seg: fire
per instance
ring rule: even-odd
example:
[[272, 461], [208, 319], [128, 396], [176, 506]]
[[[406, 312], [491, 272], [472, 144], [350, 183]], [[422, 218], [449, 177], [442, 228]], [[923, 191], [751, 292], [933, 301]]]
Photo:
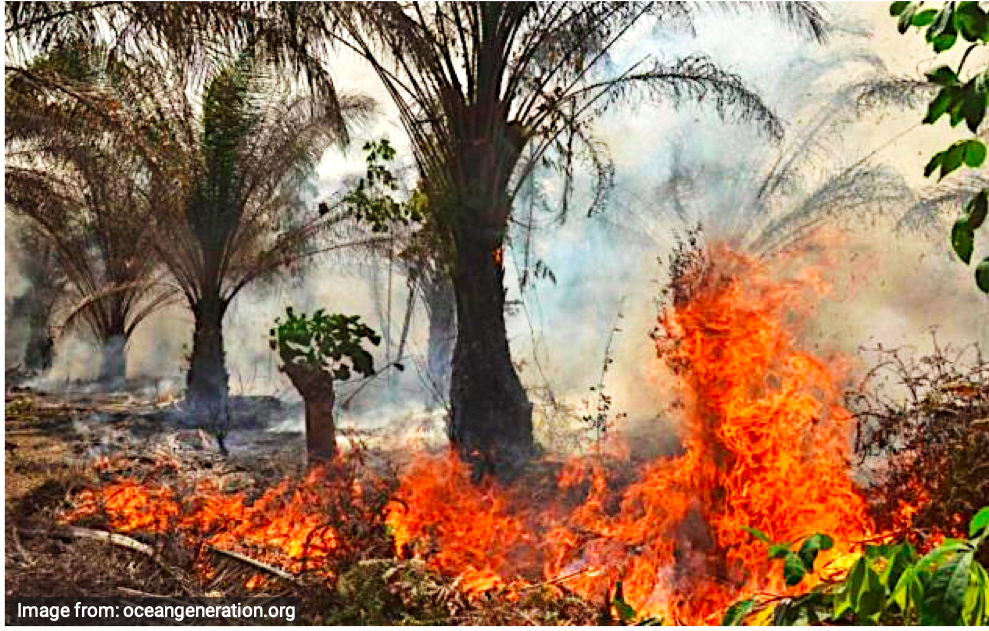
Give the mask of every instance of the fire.
[[[842, 405], [842, 361], [813, 354], [800, 346], [800, 327], [828, 287], [814, 271], [779, 279], [772, 266], [718, 247], [707, 254], [717, 265], [697, 269], [690, 285], [660, 317], [655, 342], [658, 356], [673, 372], [683, 453], [655, 460], [633, 472], [599, 456], [573, 459], [567, 463], [537, 462], [529, 479], [508, 486], [493, 480], [473, 481], [470, 469], [453, 455], [417, 455], [406, 468], [396, 492], [378, 490], [377, 497], [391, 497], [385, 519], [398, 556], [424, 558], [435, 571], [457, 578], [457, 585], [470, 595], [496, 591], [510, 598], [534, 586], [572, 592], [594, 601], [612, 597], [617, 580], [622, 582], [625, 601], [639, 613], [678, 623], [716, 623], [728, 605], [743, 598], [786, 595], [847, 570], [863, 540], [877, 538], [864, 501], [849, 477], [851, 415]], [[205, 481], [181, 497], [167, 487], [124, 480], [82, 495], [69, 519], [104, 512], [115, 530], [161, 532], [176, 530], [211, 545], [227, 548], [249, 545], [255, 556], [261, 551], [291, 571], [328, 571], [328, 559], [354, 542], [349, 530], [375, 520], [380, 506], [356, 479], [317, 469], [301, 480], [286, 480], [252, 502], [244, 493], [224, 493]], [[814, 575], [795, 589], [784, 585], [780, 570], [768, 558], [766, 546], [746, 530], [755, 528], [775, 542], [795, 543], [817, 532], [832, 535], [836, 545], [818, 557]], [[248, 586], [263, 585], [264, 576], [251, 576]], [[902, 520], [909, 520], [911, 507], [903, 507]]]
[[[327, 560], [343, 546], [336, 528], [341, 517], [362, 519], [364, 489], [359, 481], [341, 478], [339, 468], [328, 466], [311, 469], [303, 479], [287, 478], [251, 502], [244, 492], [225, 493], [209, 480], [198, 483], [193, 491], [180, 497], [166, 486], [125, 480], [110, 484], [97, 491], [87, 489], [77, 496], [75, 509], [65, 517], [65, 521], [74, 521], [90, 515], [105, 514], [112, 528], [120, 532], [183, 533], [196, 542], [231, 550], [247, 546], [293, 573], [309, 570], [328, 571]], [[263, 584], [258, 576], [248, 580], [248, 587]]]
[[[621, 490], [610, 481], [608, 468], [589, 461], [570, 463], [557, 478], [558, 497], [584, 488], [583, 503], [529, 502], [517, 491], [490, 482], [472, 486], [465, 467], [453, 458], [419, 460], [406, 472], [389, 517], [399, 553], [423, 556], [436, 570], [463, 577], [465, 586], [483, 590], [525, 580], [550, 582], [593, 599], [607, 595], [617, 579], [623, 582], [625, 600], [640, 614], [696, 624], [716, 622], [729, 603], [764, 592], [792, 593], [767, 557], [766, 547], [742, 527], [757, 528], [774, 541], [794, 543], [817, 532], [833, 535], [836, 546], [818, 558], [817, 569], [831, 572], [846, 567], [858, 542], [871, 535], [873, 528], [863, 500], [849, 477], [851, 414], [841, 406], [840, 367], [799, 348], [799, 324], [812, 312], [813, 298], [828, 288], [813, 272], [779, 282], [767, 265], [721, 248], [709, 253], [721, 272], [709, 271], [692, 296], [661, 315], [657, 354], [676, 372], [682, 402], [683, 456], [653, 461], [635, 482]], [[542, 566], [542, 577], [532, 575], [533, 566]]]

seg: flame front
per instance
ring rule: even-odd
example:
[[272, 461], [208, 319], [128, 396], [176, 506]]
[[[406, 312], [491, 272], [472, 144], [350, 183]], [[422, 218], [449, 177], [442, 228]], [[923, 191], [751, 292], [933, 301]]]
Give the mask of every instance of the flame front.
[[[683, 455], [653, 461], [635, 482], [619, 490], [608, 469], [591, 460], [571, 462], [558, 477], [556, 497], [565, 497], [582, 488], [584, 501], [575, 506], [528, 499], [516, 489], [471, 485], [465, 467], [453, 458], [421, 459], [406, 472], [389, 518], [400, 552], [422, 555], [439, 571], [464, 577], [466, 583], [482, 590], [528, 579], [558, 584], [589, 598], [605, 597], [616, 580], [623, 581], [625, 600], [641, 614], [657, 615], [674, 622], [711, 623], [733, 601], [763, 592], [792, 593], [768, 559], [765, 546], [742, 528], [757, 528], [777, 542], [794, 542], [817, 532], [833, 535], [836, 546], [818, 558], [817, 569], [841, 572], [858, 542], [873, 532], [864, 501], [850, 479], [848, 462], [851, 415], [842, 406], [838, 367], [798, 348], [799, 326], [812, 311], [813, 297], [828, 289], [812, 272], [783, 282], [775, 280], [768, 266], [722, 248], [709, 253], [720, 271], [709, 271], [692, 297], [661, 315], [657, 351], [676, 374], [682, 407]], [[532, 576], [532, 566], [542, 566], [542, 577]]]
[[[182, 532], [200, 542], [226, 549], [248, 546], [290, 571], [327, 570], [327, 558], [342, 546], [334, 525], [343, 519], [364, 520], [361, 485], [336, 471], [317, 466], [300, 480], [287, 478], [250, 503], [245, 493], [226, 493], [208, 480], [198, 484], [194, 492], [180, 499], [168, 487], [125, 480], [109, 484], [99, 491], [85, 490], [77, 497], [75, 508], [65, 519], [73, 521], [89, 515], [106, 514], [113, 529], [123, 532], [141, 531], [155, 533]], [[254, 578], [248, 586], [262, 583]]]
[[[851, 416], [842, 406], [842, 362], [820, 358], [799, 348], [800, 327], [827, 286], [811, 271], [779, 282], [770, 266], [720, 248], [707, 253], [718, 265], [692, 281], [696, 289], [660, 315], [656, 344], [659, 358], [672, 368], [683, 447], [681, 455], [657, 459], [631, 473], [612, 461], [589, 457], [570, 460], [552, 476], [540, 476], [552, 463], [542, 463], [533, 474], [507, 487], [492, 480], [472, 481], [470, 469], [453, 455], [417, 455], [405, 470], [385, 517], [399, 555], [424, 558], [434, 570], [456, 578], [459, 588], [474, 594], [497, 590], [511, 598], [532, 585], [569, 590], [595, 602], [610, 596], [617, 581], [622, 581], [625, 600], [641, 615], [662, 616], [666, 621], [697, 624], [716, 622], [727, 606], [738, 599], [791, 593], [760, 542], [744, 529], [757, 528], [775, 542], [796, 542], [814, 533], [830, 533], [836, 546], [818, 557], [816, 575], [799, 587], [847, 569], [860, 541], [873, 536], [873, 526], [849, 472]], [[71, 519], [105, 510], [114, 529], [160, 532], [176, 529], [223, 548], [250, 545], [253, 551], [268, 550], [290, 571], [327, 570], [327, 559], [342, 546], [355, 545], [338, 527], [374, 522], [357, 480], [314, 469], [303, 481], [285, 481], [250, 504], [243, 494], [227, 494], [205, 484], [180, 501], [168, 488], [123, 481], [81, 496]], [[252, 576], [249, 586], [264, 582]]]

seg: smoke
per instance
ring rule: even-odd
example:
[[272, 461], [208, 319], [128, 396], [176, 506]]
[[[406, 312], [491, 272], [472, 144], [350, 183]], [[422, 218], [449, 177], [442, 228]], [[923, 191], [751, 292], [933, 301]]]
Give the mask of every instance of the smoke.
[[26, 276], [21, 273], [20, 259], [24, 255], [19, 247], [18, 238], [20, 230], [16, 222], [11, 219], [10, 212], [5, 212], [5, 271], [5, 367], [9, 368], [22, 362], [25, 348], [28, 338], [28, 323], [21, 318], [13, 318], [12, 307], [17, 299], [27, 294], [30, 289], [30, 283]]
[[[669, 197], [656, 187], [673, 173], [675, 145], [683, 162], [708, 175], [698, 197], [713, 210], [689, 218], [713, 225], [720, 210], [747, 202], [732, 178], [746, 165], [763, 163], [779, 149], [751, 126], [722, 121], [704, 104], [638, 103], [630, 110], [616, 107], [597, 123], [596, 134], [607, 146], [619, 175], [607, 209], [591, 218], [580, 212], [591, 200], [591, 176], [580, 177], [571, 215], [561, 226], [545, 218], [529, 235], [514, 227], [506, 263], [509, 339], [525, 385], [533, 389], [550, 388], [556, 400], [579, 412], [600, 379], [607, 356], [613, 358], [603, 379], [615, 412], [627, 413], [631, 423], [653, 427], [663, 421], [667, 404], [660, 367], [649, 334], [656, 322], [658, 297], [675, 233], [691, 226], [671, 211]], [[854, 356], [859, 345], [928, 345], [928, 327], [938, 326], [945, 341], [989, 343], [987, 303], [973, 286], [970, 270], [951, 259], [944, 236], [895, 232], [890, 219], [871, 223], [852, 220], [836, 249], [833, 290], [808, 334], [808, 342]], [[895, 72], [913, 71], [926, 53], [903, 38], [889, 38], [886, 10], [842, 5], [831, 10], [841, 28], [829, 46], [806, 43], [762, 15], [712, 13], [698, 21], [696, 36], [639, 32], [616, 54], [617, 62], [655, 52], [662, 58], [704, 51], [722, 67], [741, 75], [783, 118], [788, 137], [798, 136], [850, 81], [870, 77], [895, 60]], [[374, 350], [378, 368], [394, 357], [408, 304], [407, 282], [398, 266], [345, 253], [313, 262], [301, 277], [270, 286], [248, 288], [235, 299], [223, 323], [232, 394], [271, 394], [292, 402], [298, 399], [268, 345], [268, 330], [288, 305], [306, 313], [318, 308], [357, 315], [391, 341]], [[946, 130], [912, 129], [923, 115], [919, 112], [879, 112], [859, 117], [843, 110], [840, 124], [828, 129], [827, 142], [807, 149], [804, 178], [786, 193], [794, 198], [871, 151], [871, 160], [898, 168], [909, 185], [920, 186], [924, 159], [946, 142]], [[341, 423], [377, 428], [402, 418], [410, 427], [431, 416], [432, 395], [423, 378], [429, 321], [418, 299], [412, 313], [403, 372], [391, 367], [371, 381], [340, 385]], [[320, 165], [316, 184], [322, 197], [341, 190], [348, 178], [363, 172], [362, 144], [386, 136], [407, 161], [410, 152], [389, 99], [367, 67], [344, 52], [338, 64], [337, 86], [378, 98], [379, 114], [369, 126], [355, 131], [350, 150], [329, 150]], [[173, 307], [157, 313], [138, 328], [129, 346], [128, 373], [182, 381], [192, 334], [192, 317], [184, 307]], [[71, 336], [59, 342], [53, 379], [79, 379], [91, 374], [98, 350]], [[7, 243], [7, 300], [21, 290], [16, 259]], [[538, 185], [552, 204], [560, 194], [559, 177], [541, 173]], [[521, 274], [538, 260], [552, 273], [520, 283]], [[795, 79], [797, 70], [814, 80]]]
[[[682, 232], [696, 221], [717, 229], [720, 215], [748, 201], [736, 177], [749, 166], [772, 160], [780, 149], [750, 127], [723, 123], [702, 106], [638, 105], [632, 114], [620, 111], [601, 120], [598, 135], [607, 142], [619, 176], [608, 210], [589, 219], [575, 213], [567, 224], [536, 233], [533, 259], [543, 260], [556, 279], [541, 281], [524, 295], [527, 308], [509, 321], [513, 355], [525, 362], [523, 378], [530, 387], [548, 380], [557, 395], [580, 407], [599, 378], [609, 331], [617, 324], [605, 385], [614, 402], [613, 411], [628, 413], [630, 424], [649, 427], [661, 420], [669, 402], [663, 395], [662, 374], [649, 334], [657, 316], [656, 298], [666, 278], [666, 261], [676, 231]], [[836, 109], [815, 146], [798, 147], [801, 174], [777, 204], [783, 211], [833, 174], [866, 157], [875, 164], [893, 164], [903, 172], [903, 185], [921, 186], [924, 158], [947, 142], [944, 130], [915, 129], [922, 111], [856, 112], [841, 88], [886, 72], [887, 60], [897, 60], [896, 72], [904, 72], [901, 41], [877, 40], [871, 29], [893, 29], [886, 16], [844, 5], [833, 10], [841, 28], [830, 47], [823, 48], [779, 34], [763, 21], [743, 18], [703, 21], [695, 39], [652, 41], [659, 49], [682, 54], [702, 49], [753, 86], [784, 119], [789, 139], [804, 133], [823, 107]], [[908, 209], [886, 199], [865, 204], [841, 226], [841, 237], [829, 242], [832, 254], [826, 275], [834, 286], [807, 332], [806, 344], [856, 357], [859, 347], [912, 345], [923, 351], [930, 348], [930, 327], [938, 327], [939, 340], [961, 345], [977, 341], [989, 345], [989, 306], [972, 284], [971, 270], [957, 263], [947, 246], [946, 230], [922, 234], [897, 231], [894, 220]], [[668, 178], [674, 167], [672, 141], [677, 141], [683, 160], [708, 177], [696, 194], [703, 210], [684, 221], [677, 217], [657, 184]], [[742, 207], [740, 228], [755, 228], [764, 217], [748, 216]], [[629, 46], [641, 55], [650, 46], [637, 40]], [[509, 287], [509, 298], [520, 296], [517, 282]], [[738, 33], [745, 33], [746, 46], [737, 46]], [[736, 231], [715, 236], [738, 237]]]

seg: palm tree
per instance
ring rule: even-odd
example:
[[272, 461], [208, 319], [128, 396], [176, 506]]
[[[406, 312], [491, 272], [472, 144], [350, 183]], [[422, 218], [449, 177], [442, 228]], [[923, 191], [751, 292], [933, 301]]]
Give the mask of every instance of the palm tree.
[[[511, 359], [506, 336], [503, 251], [515, 196], [527, 176], [551, 148], [561, 148], [563, 160], [568, 162], [579, 148], [595, 147], [588, 128], [592, 119], [612, 104], [638, 96], [705, 99], [723, 114], [730, 108], [741, 118], [760, 121], [771, 134], [779, 136], [780, 124], [763, 102], [736, 77], [699, 55], [665, 64], [647, 57], [617, 70], [608, 67], [609, 55], [635, 26], [651, 18], [663, 26], [689, 27], [697, 7], [676, 3], [576, 3], [460, 2], [417, 4], [390, 2], [328, 5], [332, 28], [326, 31], [338, 44], [364, 57], [372, 66], [397, 105], [427, 190], [434, 219], [454, 245], [451, 266], [457, 309], [457, 333], [451, 380], [452, 417], [447, 431], [453, 444], [482, 471], [523, 459], [534, 452], [530, 405]], [[822, 39], [827, 25], [814, 7], [796, 2], [772, 6], [791, 23]]]
[[[151, 205], [146, 184], [147, 174], [138, 161], [122, 152], [109, 136], [78, 127], [70, 100], [53, 98], [16, 76], [7, 81], [5, 200], [13, 211], [29, 219], [33, 227], [53, 251], [56, 268], [47, 273], [64, 275], [68, 282], [71, 311], [61, 326], [63, 331], [79, 326], [87, 329], [102, 349], [100, 379], [119, 380], [126, 375], [126, 345], [137, 326], [150, 314], [168, 302], [174, 292], [156, 280], [157, 260], [152, 256]], [[100, 66], [101, 53], [82, 45], [55, 51], [33, 63], [36, 69], [61, 72], [82, 85], [95, 85], [114, 81], [113, 66]]]
[[223, 346], [222, 320], [230, 303], [241, 290], [257, 280], [273, 275], [292, 261], [344, 244], [315, 248], [315, 237], [331, 233], [343, 237], [347, 213], [316, 204], [304, 190], [317, 161], [329, 146], [347, 141], [347, 127], [340, 121], [358, 119], [370, 110], [367, 99], [352, 97], [316, 101], [279, 74], [262, 53], [247, 50], [236, 60], [203, 80], [199, 101], [189, 98], [189, 82], [164, 64], [155, 66], [156, 83], [141, 82], [136, 101], [146, 105], [135, 119], [149, 124], [161, 150], [151, 157], [157, 163], [151, 185], [157, 203], [155, 249], [183, 294], [196, 320], [186, 395], [193, 411], [225, 415], [228, 388]]
[[[670, 175], [656, 188], [656, 196], [683, 225], [702, 224], [705, 232], [754, 254], [763, 255], [782, 250], [804, 239], [818, 227], [879, 212], [891, 214], [914, 205], [917, 198], [900, 173], [875, 162], [875, 157], [886, 145], [848, 157], [847, 151], [836, 151], [833, 144], [862, 115], [900, 94], [905, 84], [890, 77], [881, 61], [852, 48], [829, 52], [822, 60], [812, 56], [799, 57], [791, 64], [789, 73], [773, 89], [788, 120], [806, 120], [776, 146], [751, 147], [745, 153], [718, 153], [716, 158], [690, 151], [690, 147], [707, 147], [694, 129], [683, 128], [681, 135], [691, 134], [692, 142], [674, 141], [670, 149]], [[807, 95], [822, 83], [821, 97], [808, 103]], [[863, 64], [869, 73], [863, 79], [854, 68]], [[845, 79], [835, 88], [835, 74]]]

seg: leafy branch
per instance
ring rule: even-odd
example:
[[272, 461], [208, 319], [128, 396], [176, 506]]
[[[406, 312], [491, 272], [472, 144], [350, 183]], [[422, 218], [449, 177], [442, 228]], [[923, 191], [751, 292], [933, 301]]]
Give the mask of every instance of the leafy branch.
[[358, 181], [356, 187], [345, 195], [342, 201], [346, 208], [359, 220], [369, 223], [374, 233], [385, 232], [392, 223], [405, 224], [424, 221], [426, 203], [425, 195], [417, 189], [406, 202], [397, 202], [392, 195], [399, 190], [399, 181], [389, 168], [389, 164], [395, 159], [396, 152], [387, 139], [376, 141], [369, 141], [362, 147], [366, 154], [366, 175]]
[[[976, 556], [989, 538], [989, 505], [976, 513], [969, 523], [969, 539], [947, 539], [922, 557], [909, 542], [868, 545], [842, 580], [818, 585], [803, 595], [759, 603], [754, 598], [737, 602], [726, 611], [721, 625], [756, 624], [786, 626], [801, 624], [857, 624], [986, 625], [989, 621], [989, 574]], [[797, 553], [787, 544], [773, 544], [761, 531], [745, 528], [749, 533], [768, 544], [770, 557], [784, 559], [784, 575], [787, 585], [796, 586], [810, 572], [818, 552], [832, 547], [831, 537], [815, 534], [804, 541]]]
[[[933, 125], [946, 114], [952, 127], [956, 127], [963, 121], [975, 137], [961, 140], [934, 155], [925, 167], [925, 176], [930, 177], [937, 171], [939, 180], [962, 167], [979, 168], [985, 163], [987, 147], [978, 134], [989, 100], [989, 66], [979, 68], [966, 80], [961, 79], [964, 66], [973, 51], [989, 44], [989, 14], [975, 1], [949, 2], [939, 9], [925, 8], [923, 2], [900, 2], [890, 4], [890, 14], [898, 19], [898, 29], [902, 35], [912, 27], [926, 28], [925, 39], [937, 54], [953, 49], [959, 38], [969, 43], [956, 69], [944, 64], [925, 74], [929, 84], [940, 88], [929, 106], [923, 123]], [[966, 204], [962, 216], [954, 223], [951, 233], [952, 249], [966, 265], [970, 264], [974, 250], [975, 231], [986, 221], [988, 189], [984, 188]], [[975, 273], [976, 283], [982, 291], [989, 293], [989, 255], [977, 265]]]
[[288, 306], [286, 320], [276, 319], [276, 326], [270, 330], [270, 348], [278, 352], [281, 359], [287, 364], [304, 364], [313, 369], [327, 371], [337, 380], [348, 380], [355, 371], [366, 377], [374, 374], [373, 357], [362, 345], [366, 341], [377, 347], [382, 339], [375, 331], [361, 322], [359, 316], [349, 316], [341, 314], [326, 314], [321, 309], [314, 312], [311, 317], [304, 314], [297, 314]]

